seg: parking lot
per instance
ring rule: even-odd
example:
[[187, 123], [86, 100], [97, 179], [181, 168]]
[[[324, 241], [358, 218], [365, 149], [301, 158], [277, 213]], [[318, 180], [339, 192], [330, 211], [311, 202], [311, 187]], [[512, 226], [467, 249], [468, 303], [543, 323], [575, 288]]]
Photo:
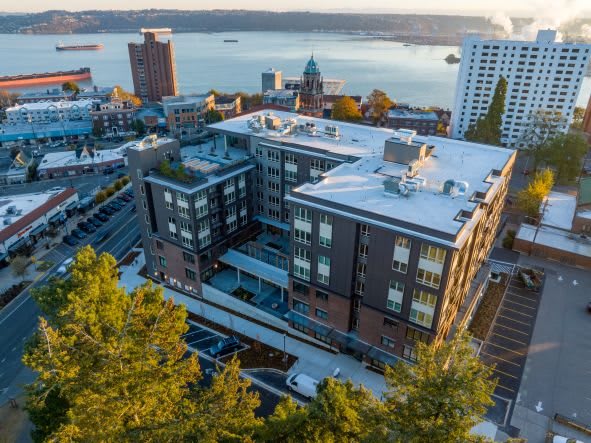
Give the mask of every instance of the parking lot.
[[[184, 340], [186, 341], [187, 345], [196, 350], [201, 354], [205, 354], [211, 357], [213, 356], [209, 352], [210, 347], [218, 343], [221, 339], [225, 338], [223, 335], [204, 328], [194, 323], [189, 323], [189, 329], [187, 333], [183, 335]], [[241, 348], [237, 350], [222, 354], [218, 357], [223, 357], [243, 350], [249, 348], [245, 345], [241, 343]]]
[[527, 289], [519, 277], [517, 266], [510, 276], [507, 288], [487, 337], [482, 346], [480, 353], [482, 360], [493, 368], [494, 376], [499, 380], [494, 393], [497, 405], [489, 411], [488, 417], [503, 427], [508, 423], [511, 411], [516, 401], [528, 353], [528, 349], [534, 329], [539, 302], [540, 294]]

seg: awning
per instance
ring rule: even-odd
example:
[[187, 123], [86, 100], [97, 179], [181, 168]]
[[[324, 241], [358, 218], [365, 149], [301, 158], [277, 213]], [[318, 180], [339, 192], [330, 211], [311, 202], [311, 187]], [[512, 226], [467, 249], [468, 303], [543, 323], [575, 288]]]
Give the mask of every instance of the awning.
[[375, 347], [371, 347], [367, 354], [371, 359], [375, 359], [380, 361], [390, 366], [394, 365], [398, 362], [403, 360], [400, 358]]
[[72, 210], [77, 208], [78, 204], [78, 202], [76, 201], [74, 201], [67, 205], [66, 210]]
[[45, 231], [48, 227], [48, 225], [46, 224], [42, 224], [30, 231], [29, 235], [36, 235], [40, 234]]
[[64, 218], [63, 214], [60, 211], [49, 218], [48, 222], [51, 223], [55, 223], [63, 220]]
[[287, 318], [293, 322], [308, 328], [319, 334], [323, 336], [328, 336], [333, 328], [318, 322], [307, 317], [295, 311], [291, 310], [286, 314]]
[[290, 225], [286, 223], [283, 223], [279, 221], [275, 220], [259, 215], [258, 215], [253, 218], [265, 224], [273, 226], [283, 230], [288, 231], [290, 230]]
[[223, 255], [218, 260], [236, 268], [254, 275], [264, 280], [266, 280], [284, 288], [288, 287], [288, 272], [258, 260], [235, 250], [230, 249]]
[[8, 247], [8, 251], [11, 252], [17, 251], [19, 249], [24, 246], [28, 243], [28, 238], [22, 237], [24, 238], [21, 238], [16, 242], [10, 246]]

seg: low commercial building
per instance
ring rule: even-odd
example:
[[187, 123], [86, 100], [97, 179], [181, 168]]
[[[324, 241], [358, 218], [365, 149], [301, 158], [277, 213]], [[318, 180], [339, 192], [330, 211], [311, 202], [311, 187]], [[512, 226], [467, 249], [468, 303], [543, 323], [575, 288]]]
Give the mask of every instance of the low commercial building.
[[223, 95], [215, 97], [215, 104], [214, 109], [219, 112], [223, 115], [225, 119], [231, 118], [242, 112], [242, 108], [241, 97], [238, 95], [234, 96]]
[[263, 99], [263, 105], [275, 105], [282, 106], [288, 109], [292, 112], [296, 112], [300, 109], [300, 104], [299, 91], [290, 89], [281, 89], [277, 90], [268, 90], [264, 92]]
[[416, 131], [418, 135], [436, 135], [439, 118], [435, 112], [415, 109], [392, 109], [388, 111], [388, 127], [395, 129], [400, 129], [402, 128]]
[[215, 98], [212, 94], [204, 95], [190, 95], [172, 96], [162, 97], [163, 112], [167, 120], [167, 126], [169, 130], [176, 133], [180, 132], [184, 129], [197, 129], [203, 127], [204, 123], [204, 117], [207, 111], [215, 107]]
[[76, 98], [79, 100], [91, 100], [94, 102], [108, 102], [113, 94], [114, 90], [114, 87], [101, 87], [95, 86], [91, 89], [81, 91], [76, 94]]
[[54, 188], [48, 191], [36, 193], [0, 197], [0, 262], [24, 252], [43, 238], [49, 228], [60, 226], [67, 217], [67, 208], [74, 208], [78, 203], [78, 194], [74, 188]]
[[40, 179], [48, 179], [60, 177], [68, 177], [87, 174], [94, 174], [103, 172], [107, 168], [119, 168], [125, 166], [126, 160], [120, 149], [108, 150], [97, 150], [85, 146], [74, 151], [68, 151], [45, 154], [40, 163], [37, 169], [37, 174]]
[[50, 102], [71, 101], [76, 99], [76, 93], [73, 91], [63, 91], [57, 88], [52, 89], [48, 89], [43, 92], [34, 91], [36, 92], [25, 92], [20, 95], [17, 99], [17, 103], [20, 105], [31, 103], [42, 102]]
[[[128, 150], [132, 176], [142, 230], [148, 273], [196, 296], [204, 295], [206, 286], [248, 297], [263, 310], [285, 320], [288, 326], [342, 351], [354, 354], [377, 368], [400, 359], [416, 360], [416, 343], [445, 340], [475, 276], [493, 244], [515, 158], [513, 150], [435, 137], [422, 137], [411, 131], [399, 131], [331, 121], [285, 112], [262, 110], [210, 125], [207, 130], [218, 135], [210, 149], [200, 147], [190, 160], [173, 144], [157, 144]], [[169, 171], [164, 159], [171, 165], [182, 160], [186, 171], [193, 169], [189, 177]]]
[[93, 109], [90, 113], [92, 119], [93, 129], [93, 134], [110, 137], [114, 137], [123, 136], [132, 132], [131, 124], [135, 118], [135, 108], [130, 101], [124, 101], [116, 98], [106, 103], [95, 103]]
[[46, 123], [72, 121], [90, 120], [90, 112], [92, 108], [92, 100], [74, 100], [75, 101], [43, 102], [36, 102], [10, 107], [5, 110], [6, 116], [6, 122], [10, 125], [17, 124]]
[[21, 123], [0, 125], [0, 144], [4, 145], [13, 144], [19, 144], [27, 140], [59, 140], [85, 138], [92, 133], [92, 121], [90, 119], [78, 121], [59, 121], [48, 123]]

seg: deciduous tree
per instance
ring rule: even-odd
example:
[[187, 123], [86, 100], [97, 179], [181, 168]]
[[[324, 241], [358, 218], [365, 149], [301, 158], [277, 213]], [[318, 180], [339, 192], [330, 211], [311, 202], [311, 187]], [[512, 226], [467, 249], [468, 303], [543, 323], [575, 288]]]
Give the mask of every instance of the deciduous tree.
[[23, 281], [28, 272], [29, 260], [23, 256], [19, 255], [11, 260], [10, 264], [12, 272], [15, 277], [19, 277]]
[[343, 98], [336, 100], [332, 107], [331, 116], [332, 119], [337, 120], [353, 122], [359, 121], [362, 119], [362, 115], [358, 108], [355, 100], [348, 96], [344, 96]]
[[523, 132], [518, 142], [524, 144], [524, 148], [528, 151], [532, 157], [534, 162], [533, 169], [536, 170], [538, 166], [543, 160], [543, 151], [548, 142], [557, 132], [559, 128], [565, 125], [565, 120], [562, 114], [557, 111], [545, 109], [540, 109], [528, 114]]
[[77, 83], [72, 81], [68, 81], [62, 84], [62, 91], [68, 91], [72, 92], [79, 93], [81, 89]]
[[486, 114], [480, 117], [475, 124], [471, 124], [464, 134], [465, 139], [471, 141], [481, 143], [496, 145], [501, 145], [502, 125], [502, 119], [505, 112], [505, 100], [507, 88], [507, 81], [502, 75], [498, 80], [491, 103]]
[[479, 422], [487, 407], [493, 404], [491, 397], [497, 382], [491, 380], [492, 370], [483, 364], [474, 352], [469, 343], [470, 339], [468, 335], [458, 335], [450, 341], [442, 343], [439, 347], [418, 343], [418, 361], [414, 366], [401, 361], [392, 368], [387, 367], [385, 377], [388, 388], [385, 401], [387, 412], [386, 421], [389, 432], [388, 441], [417, 443], [422, 442], [465, 442], [481, 440], [470, 435], [470, 429]]
[[0, 90], [0, 109], [12, 106], [15, 104], [20, 94], [7, 91], [8, 90]]
[[385, 92], [377, 89], [374, 89], [367, 98], [368, 100], [368, 105], [371, 117], [374, 124], [377, 124], [382, 121], [387, 117], [387, 113], [389, 109], [393, 104], [391, 100]]
[[121, 86], [117, 85], [114, 88], [114, 92], [112, 93], [116, 93], [119, 98], [125, 101], [131, 101], [134, 106], [137, 107], [141, 107], [142, 105], [142, 100], [138, 97], [130, 92], [124, 90]]
[[561, 181], [567, 181], [575, 179], [580, 173], [583, 159], [588, 151], [588, 145], [585, 139], [580, 134], [559, 134], [547, 140], [539, 150], [538, 155], [539, 160], [548, 165], [555, 166], [557, 179]]
[[574, 108], [573, 116], [573, 120], [571, 124], [571, 127], [576, 129], [580, 129], [583, 127], [583, 123], [586, 109], [582, 107], [578, 106]]

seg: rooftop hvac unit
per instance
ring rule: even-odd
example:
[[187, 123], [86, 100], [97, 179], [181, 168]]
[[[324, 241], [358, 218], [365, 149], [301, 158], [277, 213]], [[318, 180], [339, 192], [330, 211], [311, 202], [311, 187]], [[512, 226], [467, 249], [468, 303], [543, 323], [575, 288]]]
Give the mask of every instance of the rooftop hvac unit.
[[414, 159], [410, 161], [408, 165], [407, 176], [412, 178], [418, 175], [420, 164], [419, 160], [415, 159]]
[[12, 206], [8, 206], [6, 210], [6, 214], [16, 215], [16, 206], [14, 205], [10, 205]]
[[390, 178], [383, 181], [384, 188], [384, 192], [387, 194], [399, 194], [400, 192], [399, 186], [400, 184], [400, 180], [396, 178]]
[[6, 217], [3, 222], [4, 225], [10, 225], [12, 223], [12, 219], [10, 217]]
[[326, 125], [325, 128], [325, 132], [328, 136], [335, 137], [339, 137], [339, 127], [336, 125]]

